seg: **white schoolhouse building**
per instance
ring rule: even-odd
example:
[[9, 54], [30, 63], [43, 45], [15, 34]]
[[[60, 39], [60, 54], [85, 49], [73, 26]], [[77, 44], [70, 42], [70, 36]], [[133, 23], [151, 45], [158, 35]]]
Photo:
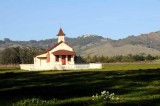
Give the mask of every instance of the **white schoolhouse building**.
[[61, 27], [57, 35], [58, 37], [58, 41], [57, 43], [53, 45], [41, 54], [38, 55], [34, 57], [34, 64], [20, 64], [20, 68], [26, 70], [34, 71], [47, 70], [65, 70], [74, 69], [72, 70], [79, 69], [97, 69], [102, 68], [102, 65], [100, 64], [95, 63], [85, 64], [75, 64], [75, 59], [74, 61], [75, 54], [74, 49], [69, 45], [65, 42], [65, 35]]
[[38, 55], [35, 57], [34, 58], [34, 65], [38, 66], [42, 66], [44, 65], [46, 66], [55, 65], [59, 64], [57, 65], [64, 65], [73, 64], [75, 63], [74, 60], [75, 53], [72, 47], [68, 45], [65, 41], [65, 33], [64, 35], [63, 31], [61, 27], [58, 34], [57, 33], [58, 39], [58, 43], [52, 46], [43, 53]]

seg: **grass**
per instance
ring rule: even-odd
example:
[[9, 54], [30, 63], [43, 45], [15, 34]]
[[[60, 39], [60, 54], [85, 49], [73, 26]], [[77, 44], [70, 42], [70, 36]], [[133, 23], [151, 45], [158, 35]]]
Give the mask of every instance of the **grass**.
[[[7, 105], [20, 105], [24, 106], [29, 105], [42, 105], [53, 106], [51, 105], [62, 106], [66, 105], [73, 106], [98, 106], [112, 105], [116, 106], [123, 105], [129, 105], [133, 106], [142, 105], [156, 105], [156, 106], [160, 105], [160, 70], [158, 64], [153, 64], [149, 65], [144, 64], [138, 65], [140, 64], [110, 64], [105, 66], [102, 70], [88, 70], [90, 71], [85, 70], [81, 71], [82, 70], [74, 71], [58, 71], [36, 72], [31, 72], [19, 70], [11, 70], [0, 72], [0, 105], [4, 106]], [[114, 93], [121, 99], [114, 101], [104, 102], [92, 101], [91, 96], [104, 90], [109, 91], [110, 93]]]
[[150, 69], [156, 69], [160, 68], [160, 64], [156, 63], [120, 63], [114, 64], [116, 63], [112, 63], [108, 64], [104, 64], [103, 66], [103, 70], [106, 71], [111, 71], [126, 70], [138, 70], [143, 69], [141, 70]]

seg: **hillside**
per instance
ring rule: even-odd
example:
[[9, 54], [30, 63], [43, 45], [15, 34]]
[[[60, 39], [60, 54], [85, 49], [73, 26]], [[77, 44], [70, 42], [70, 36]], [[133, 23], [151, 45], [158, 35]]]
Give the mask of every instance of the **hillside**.
[[159, 50], [160, 50], [160, 32], [152, 32], [148, 34], [142, 34], [138, 36], [130, 36], [124, 39], [117, 40], [116, 42], [112, 43], [114, 46], [122, 46], [127, 44], [136, 45], [141, 45], [148, 48], [153, 48]]
[[159, 55], [160, 53], [160, 51], [157, 50], [152, 48], [148, 48], [140, 45], [133, 45], [127, 44], [122, 46], [116, 47], [113, 46], [109, 43], [105, 43], [107, 44], [97, 46], [86, 50], [84, 52], [80, 52], [82, 53], [80, 54], [84, 56], [89, 54], [90, 55], [95, 56], [93, 55], [97, 55], [102, 56], [100, 55], [106, 56], [110, 56], [108, 57], [119, 55], [123, 55], [125, 56], [129, 54], [144, 54]]
[[[117, 40], [113, 40], [108, 38], [103, 38], [102, 36], [94, 35], [83, 35], [76, 38], [70, 38], [66, 37], [66, 42], [72, 46], [73, 46], [74, 49], [77, 55], [81, 55], [85, 56], [90, 55], [97, 55], [112, 56], [119, 55], [138, 54], [144, 54], [159, 55], [160, 53], [160, 32], [152, 32], [148, 34], [142, 34], [138, 36], [129, 36], [126, 38]], [[0, 40], [0, 50], [2, 50], [6, 48], [19, 46], [22, 47], [37, 47], [45, 49], [49, 48], [52, 45], [56, 43], [57, 43], [57, 39], [53, 38], [54, 39], [49, 39], [37, 41], [36, 40], [24, 41], [13, 41], [7, 38], [3, 39], [5, 40]]]
[[98, 45], [94, 45], [90, 46], [87, 50], [81, 50], [81, 55], [98, 55], [111, 56], [120, 55], [137, 54], [144, 54], [159, 55], [160, 53], [160, 32], [152, 32], [148, 34], [142, 34], [138, 36], [130, 36], [126, 38], [117, 40], [109, 40], [102, 43]]

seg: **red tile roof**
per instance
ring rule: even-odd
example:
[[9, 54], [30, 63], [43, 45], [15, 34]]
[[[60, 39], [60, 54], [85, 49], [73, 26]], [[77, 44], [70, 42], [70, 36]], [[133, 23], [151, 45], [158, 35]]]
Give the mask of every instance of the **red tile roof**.
[[65, 36], [64, 32], [63, 32], [62, 28], [60, 28], [59, 33], [58, 32], [57, 36]]
[[76, 54], [72, 51], [64, 50], [59, 50], [52, 53], [55, 55], [74, 55]]

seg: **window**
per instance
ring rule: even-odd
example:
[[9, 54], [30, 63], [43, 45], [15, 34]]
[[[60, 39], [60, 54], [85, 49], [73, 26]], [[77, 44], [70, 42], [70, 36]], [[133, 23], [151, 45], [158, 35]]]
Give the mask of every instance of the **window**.
[[71, 55], [68, 55], [68, 61], [71, 61]]
[[59, 55], [56, 55], [55, 61], [58, 62], [59, 62]]

